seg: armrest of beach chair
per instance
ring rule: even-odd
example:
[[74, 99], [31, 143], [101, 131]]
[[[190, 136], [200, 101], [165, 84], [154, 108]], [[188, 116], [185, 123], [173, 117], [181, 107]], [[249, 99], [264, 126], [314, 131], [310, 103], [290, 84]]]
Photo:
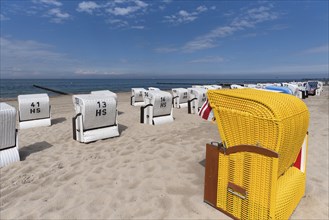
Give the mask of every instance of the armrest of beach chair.
[[[140, 119], [140, 123], [144, 123], [145, 121], [144, 120], [146, 112], [145, 111], [146, 108], [153, 107], [153, 104], [148, 104], [144, 106], [141, 106], [140, 110], [141, 109]], [[147, 118], [151, 116], [147, 115], [146, 115]]]

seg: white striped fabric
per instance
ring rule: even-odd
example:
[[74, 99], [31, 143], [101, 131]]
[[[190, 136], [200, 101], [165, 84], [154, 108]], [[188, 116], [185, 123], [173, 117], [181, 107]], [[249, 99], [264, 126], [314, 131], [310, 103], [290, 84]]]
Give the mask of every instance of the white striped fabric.
[[18, 148], [18, 146], [12, 148], [10, 148], [0, 151], [0, 167], [2, 167], [6, 166], [11, 163], [15, 162], [20, 161], [19, 153]]
[[15, 146], [16, 126], [16, 109], [6, 103], [0, 103], [0, 150], [3, 149], [10, 147]]

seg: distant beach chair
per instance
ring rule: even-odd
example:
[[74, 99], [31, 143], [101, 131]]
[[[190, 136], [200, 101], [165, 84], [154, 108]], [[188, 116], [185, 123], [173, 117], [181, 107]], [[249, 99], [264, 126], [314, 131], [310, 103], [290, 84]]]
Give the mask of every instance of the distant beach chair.
[[323, 82], [319, 81], [318, 82], [316, 91], [316, 95], [319, 96], [320, 96], [323, 90]]
[[149, 87], [148, 90], [153, 91], [160, 91], [160, 89], [155, 87]]
[[1, 102], [0, 105], [0, 167], [3, 167], [20, 160], [18, 145], [18, 139], [16, 125], [16, 109], [6, 103]]
[[173, 114], [172, 100], [172, 96], [169, 92], [161, 91], [149, 91], [147, 96], [145, 98], [145, 105], [140, 107], [142, 108], [141, 109], [140, 122], [144, 124], [158, 125], [160, 124], [169, 123], [174, 121]]
[[318, 82], [316, 81], [309, 81], [308, 80], [307, 85], [306, 87], [308, 91], [308, 95], [312, 95], [312, 96], [316, 95], [316, 91], [318, 87]]
[[144, 99], [145, 92], [148, 91], [143, 88], [132, 88], [131, 105], [134, 106], [141, 106], [145, 104]]
[[305, 193], [306, 175], [307, 132], [309, 121], [309, 112], [305, 103], [296, 97], [283, 94], [253, 89], [244, 89], [240, 90], [209, 90], [207, 96], [214, 113], [222, 143], [212, 143], [206, 145], [206, 160], [204, 201], [229, 216], [235, 219], [288, 219]]
[[73, 139], [83, 143], [86, 143], [98, 140], [103, 139], [119, 136], [119, 132], [117, 118], [117, 102], [114, 96], [110, 94], [83, 94], [81, 95], [73, 95], [73, 102], [76, 114], [72, 119], [73, 133]]
[[115, 98], [115, 99], [117, 103], [117, 94], [109, 90], [99, 90], [95, 91], [91, 91], [91, 94], [97, 95], [101, 95], [103, 94], [111, 96]]
[[212, 89], [222, 89], [222, 86], [216, 85], [204, 85], [199, 88], [203, 88], [207, 90]]
[[203, 88], [199, 88], [197, 87], [195, 88], [188, 88], [188, 114], [198, 114], [199, 111], [202, 106], [206, 100], [206, 94], [207, 90]]
[[44, 126], [50, 126], [51, 124], [51, 116], [50, 109], [49, 98], [47, 94], [30, 94], [28, 95], [19, 95], [18, 97], [19, 113], [19, 128], [22, 129]]
[[246, 88], [240, 85], [235, 84], [231, 84], [230, 87], [232, 89], [241, 89]]
[[173, 98], [173, 107], [176, 108], [182, 108], [187, 107], [188, 95], [188, 90], [184, 88], [174, 88], [173, 90], [172, 88]]
[[270, 90], [277, 91], [285, 94], [289, 94], [292, 95], [292, 92], [289, 88], [281, 86], [276, 86], [272, 85], [274, 86], [270, 85], [272, 86], [266, 86], [265, 89]]

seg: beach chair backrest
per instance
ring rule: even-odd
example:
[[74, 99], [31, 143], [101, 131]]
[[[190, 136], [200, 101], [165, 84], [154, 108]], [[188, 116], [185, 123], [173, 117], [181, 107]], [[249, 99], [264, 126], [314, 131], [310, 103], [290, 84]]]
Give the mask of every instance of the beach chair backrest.
[[211, 90], [207, 93], [210, 104], [213, 109], [218, 126], [221, 139], [226, 147], [228, 148], [240, 145], [248, 145], [259, 146], [277, 152], [279, 156], [278, 176], [285, 172], [295, 161], [302, 145], [308, 128], [309, 118], [309, 113], [306, 104], [298, 98], [294, 96], [284, 94], [252, 89], [243, 89], [239, 90]]
[[16, 140], [16, 109], [13, 107], [7, 104], [8, 103], [1, 102], [0, 105], [0, 150], [10, 147], [15, 146]]
[[196, 98], [198, 102], [198, 106], [196, 107], [200, 108], [206, 100], [207, 99], [206, 96], [207, 90], [203, 88], [188, 88], [188, 96], [189, 94], [188, 100], [194, 100], [192, 99]]
[[98, 90], [96, 91], [91, 91], [91, 94], [98, 95], [102, 95], [102, 94], [114, 97], [117, 102], [117, 94], [109, 90]]
[[174, 97], [178, 96], [179, 102], [180, 104], [185, 103], [187, 103], [188, 99], [188, 90], [184, 88], [174, 88], [173, 90], [172, 88], [173, 96]]
[[143, 102], [144, 100], [144, 94], [146, 90], [143, 88], [132, 88], [132, 95], [135, 99], [135, 102]]
[[104, 95], [87, 94], [83, 95], [73, 95], [73, 101], [75, 106], [76, 114], [81, 113], [83, 121], [83, 130], [89, 130], [97, 128], [112, 126], [116, 124], [117, 108], [116, 110], [117, 105], [116, 101], [114, 97], [109, 95]]
[[170, 115], [172, 110], [172, 96], [169, 92], [161, 91], [151, 91], [148, 93], [148, 97], [145, 99], [147, 100], [145, 104], [152, 104], [153, 106], [153, 116], [156, 117], [161, 116]]
[[30, 94], [26, 95], [19, 95], [18, 97], [19, 113], [19, 121], [28, 121], [32, 120], [49, 118], [50, 116], [50, 109], [49, 98], [47, 94]]

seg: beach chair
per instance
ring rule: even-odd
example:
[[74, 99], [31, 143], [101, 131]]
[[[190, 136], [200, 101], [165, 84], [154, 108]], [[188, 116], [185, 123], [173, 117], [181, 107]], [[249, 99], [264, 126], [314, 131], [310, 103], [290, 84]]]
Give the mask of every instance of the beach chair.
[[308, 95], [312, 95], [312, 96], [316, 95], [316, 91], [318, 87], [318, 82], [316, 81], [309, 81], [308, 80], [307, 85], [306, 87], [308, 91]]
[[232, 89], [243, 89], [246, 88], [240, 85], [235, 84], [231, 84], [230, 87]]
[[20, 160], [18, 145], [18, 139], [16, 125], [16, 109], [6, 103], [1, 102], [0, 105], [0, 167], [3, 167]]
[[160, 89], [155, 87], [149, 87], [148, 90], [153, 91], [160, 91]]
[[84, 94], [80, 95], [73, 95], [73, 102], [76, 115], [72, 119], [73, 139], [83, 143], [86, 143], [98, 140], [103, 139], [119, 136], [119, 132], [117, 118], [117, 102], [113, 95], [105, 94]]
[[144, 99], [144, 95], [147, 90], [146, 90], [143, 88], [132, 88], [131, 105], [134, 106], [141, 106], [145, 104]]
[[173, 98], [173, 107], [176, 108], [182, 108], [187, 107], [188, 95], [188, 90], [184, 88], [174, 88], [173, 90], [172, 88]]
[[207, 90], [203, 88], [195, 87], [197, 88], [188, 88], [188, 114], [198, 114], [199, 111], [202, 106], [206, 100], [206, 94]]
[[167, 123], [173, 122], [174, 120], [173, 115], [172, 100], [172, 96], [169, 92], [161, 91], [149, 91], [147, 96], [145, 98], [145, 105], [141, 107], [140, 119], [140, 123], [153, 125], [157, 125]]
[[319, 96], [320, 96], [323, 90], [323, 82], [319, 81], [318, 82], [316, 91], [316, 95]]
[[107, 95], [112, 96], [116, 101], [117, 103], [117, 94], [109, 90], [98, 90], [96, 91], [91, 91], [91, 94], [100, 95], [104, 94]]
[[212, 89], [222, 89], [222, 86], [216, 85], [204, 85], [200, 87], [203, 88], [207, 90]]
[[292, 95], [292, 92], [289, 88], [281, 86], [266, 86], [265, 88], [266, 90], [270, 90], [277, 91], [281, 93], [288, 94]]
[[208, 99], [213, 109], [222, 143], [212, 143], [206, 145], [206, 160], [204, 201], [234, 219], [288, 219], [305, 193], [306, 172], [307, 136], [309, 120], [309, 113], [305, 103], [296, 97], [284, 94], [251, 89], [242, 89], [240, 90], [212, 90], [208, 92]]
[[49, 98], [47, 94], [31, 94], [27, 95], [19, 95], [18, 97], [19, 113], [18, 111], [19, 119], [19, 128], [22, 129], [37, 127], [44, 126], [50, 126], [51, 124], [51, 116], [50, 109]]

